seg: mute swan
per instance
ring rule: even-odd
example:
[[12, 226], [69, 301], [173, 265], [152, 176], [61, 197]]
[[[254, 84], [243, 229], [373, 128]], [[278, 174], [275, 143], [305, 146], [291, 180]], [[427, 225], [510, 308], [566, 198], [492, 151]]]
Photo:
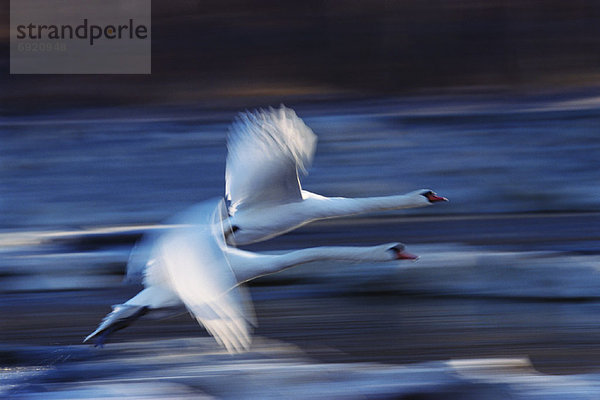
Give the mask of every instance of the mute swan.
[[315, 220], [382, 210], [421, 207], [448, 200], [427, 189], [420, 189], [404, 195], [364, 198], [326, 197], [301, 189], [299, 174], [306, 174], [315, 152], [317, 137], [292, 109], [281, 106], [281, 108], [242, 113], [232, 125], [228, 139], [228, 155], [226, 161], [226, 197], [230, 203], [229, 208], [231, 231], [226, 232], [226, 241], [232, 245], [243, 245], [272, 238]]
[[246, 300], [241, 284], [262, 275], [274, 273], [293, 266], [317, 260], [378, 261], [384, 262], [400, 259], [417, 259], [414, 255], [405, 252], [402, 244], [396, 243], [367, 247], [321, 247], [299, 250], [277, 255], [258, 254], [227, 246], [224, 235], [227, 213], [222, 198], [201, 203], [173, 220], [179, 223], [157, 237], [152, 247], [151, 258], [146, 267], [143, 281], [145, 288], [135, 296], [123, 304], [113, 306], [113, 311], [105, 317], [97, 329], [85, 338], [85, 342], [97, 336], [96, 345], [102, 345], [106, 337], [116, 330], [123, 328], [142, 315], [153, 309], [176, 306], [183, 303], [200, 324], [224, 347], [232, 353], [248, 349], [251, 341], [249, 324], [253, 324], [253, 313], [251, 303]]
[[[301, 189], [299, 173], [305, 173], [313, 158], [317, 137], [292, 109], [282, 106], [278, 109], [261, 110], [253, 113], [242, 113], [232, 125], [228, 139], [228, 153], [226, 161], [225, 191], [229, 204], [229, 221], [225, 235], [227, 243], [232, 246], [243, 245], [265, 240], [285, 233], [315, 220], [324, 219], [380, 210], [422, 207], [448, 200], [427, 189], [421, 189], [403, 195], [363, 198], [326, 197]], [[136, 283], [140, 279], [152, 249], [155, 234], [148, 234], [133, 248], [127, 267], [127, 281]]]

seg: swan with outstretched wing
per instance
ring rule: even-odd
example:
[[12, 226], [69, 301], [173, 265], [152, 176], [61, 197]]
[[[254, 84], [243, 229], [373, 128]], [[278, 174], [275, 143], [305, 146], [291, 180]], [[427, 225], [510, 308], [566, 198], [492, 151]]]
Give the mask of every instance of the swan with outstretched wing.
[[216, 341], [232, 353], [244, 351], [249, 348], [251, 341], [251, 327], [255, 321], [251, 303], [241, 284], [257, 277], [273, 273], [304, 263], [321, 260], [344, 260], [354, 262], [385, 262], [417, 258], [405, 251], [403, 244], [395, 243], [364, 247], [320, 247], [303, 249], [275, 255], [255, 253], [231, 247], [226, 244], [223, 232], [227, 230], [227, 217], [224, 200], [218, 199], [204, 202], [179, 215], [165, 231], [153, 237], [147, 244], [151, 249], [150, 258], [144, 269], [143, 290], [125, 303], [113, 307], [113, 311], [106, 316], [97, 329], [85, 338], [84, 342], [94, 338], [97, 345], [102, 345], [107, 337], [116, 330], [121, 329], [148, 312], [163, 308], [185, 305], [192, 316], [214, 337]]
[[230, 203], [229, 208], [231, 230], [226, 232], [227, 243], [234, 245], [243, 245], [272, 238], [315, 220], [383, 210], [422, 207], [448, 200], [427, 189], [420, 189], [404, 195], [361, 198], [325, 197], [302, 189], [299, 176], [306, 174], [315, 154], [317, 136], [292, 109], [282, 106], [278, 109], [241, 113], [231, 126], [228, 141], [228, 154], [226, 162], [226, 197]]

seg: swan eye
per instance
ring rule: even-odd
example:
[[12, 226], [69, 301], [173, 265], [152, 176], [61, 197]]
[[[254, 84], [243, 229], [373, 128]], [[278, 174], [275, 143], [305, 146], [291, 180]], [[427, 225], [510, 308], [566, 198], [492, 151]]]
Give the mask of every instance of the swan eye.
[[389, 251], [393, 251], [394, 254], [394, 258], [398, 260], [415, 260], [419, 257], [413, 254], [412, 254], [405, 251], [405, 246], [401, 244], [398, 244], [388, 249]]
[[233, 225], [231, 228], [231, 232], [234, 233], [240, 230], [240, 229], [237, 225]]
[[393, 253], [396, 258], [397, 258], [403, 250], [404, 252], [405, 246], [401, 245], [396, 245], [394, 246], [389, 248], [388, 251], [390, 251]]

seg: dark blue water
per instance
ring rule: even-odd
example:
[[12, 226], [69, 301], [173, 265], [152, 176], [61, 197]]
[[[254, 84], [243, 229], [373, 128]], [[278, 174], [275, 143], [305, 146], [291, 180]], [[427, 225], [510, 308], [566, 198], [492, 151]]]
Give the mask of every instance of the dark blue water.
[[[326, 195], [361, 196], [401, 193], [420, 188], [431, 188], [452, 199], [451, 207], [420, 209], [418, 213], [435, 214], [600, 210], [598, 154], [600, 147], [598, 134], [600, 101], [595, 93], [551, 97], [501, 98], [458, 97], [398, 99], [327, 104], [318, 106], [300, 105], [297, 110], [319, 137], [317, 154], [304, 185], [306, 189]], [[5, 230], [63, 228], [67, 226], [106, 226], [160, 221], [198, 200], [223, 194], [226, 129], [236, 111], [209, 112], [182, 106], [178, 109], [93, 110], [86, 113], [73, 112], [29, 118], [10, 117], [1, 119], [2, 143], [0, 147], [0, 226]]]
[[[297, 112], [319, 136], [318, 151], [304, 188], [324, 195], [365, 196], [401, 193], [428, 187], [452, 200], [440, 206], [316, 223], [250, 249], [268, 251], [327, 244], [371, 244], [400, 240], [422, 258], [416, 263], [389, 266], [329, 264], [312, 264], [255, 282], [251, 287], [259, 322], [254, 352], [234, 358], [221, 352], [210, 337], [186, 314], [172, 319], [141, 321], [117, 334], [105, 349], [98, 350], [79, 343], [111, 308], [135, 294], [140, 287], [121, 284], [128, 252], [143, 232], [199, 200], [223, 194], [227, 125], [236, 113], [232, 110], [197, 110], [192, 107], [69, 111], [54, 115], [3, 118], [0, 122], [0, 328], [0, 394], [16, 398], [98, 398], [148, 396], [152, 398], [197, 398], [202, 395], [223, 398], [433, 398], [596, 398], [600, 326], [594, 317], [598, 312], [600, 176], [598, 167], [600, 99], [593, 91], [549, 96], [439, 96], [297, 105]], [[453, 364], [447, 360], [486, 360]], [[563, 373], [565, 381], [549, 375]]]

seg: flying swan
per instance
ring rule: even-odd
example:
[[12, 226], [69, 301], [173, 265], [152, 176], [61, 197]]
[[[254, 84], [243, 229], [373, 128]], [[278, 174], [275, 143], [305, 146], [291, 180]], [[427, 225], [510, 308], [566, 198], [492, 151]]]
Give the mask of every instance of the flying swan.
[[113, 306], [113, 311], [106, 316], [97, 329], [85, 338], [84, 342], [96, 337], [96, 345], [102, 345], [108, 335], [116, 330], [124, 328], [136, 319], [152, 310], [184, 304], [193, 317], [214, 337], [217, 342], [231, 353], [248, 350], [251, 342], [251, 327], [254, 323], [252, 306], [240, 285], [257, 277], [277, 272], [301, 264], [318, 260], [342, 260], [358, 262], [383, 262], [401, 259], [417, 259], [414, 255], [405, 252], [403, 244], [393, 243], [368, 247], [320, 247], [298, 250], [276, 255], [254, 253], [227, 246], [224, 234], [229, 229], [225, 204], [222, 198], [198, 204], [175, 218], [170, 228], [155, 237], [152, 244], [150, 260], [146, 265], [143, 283], [145, 288], [125, 303]]
[[228, 141], [228, 155], [226, 161], [226, 197], [229, 202], [229, 210], [231, 231], [225, 233], [227, 242], [232, 245], [242, 245], [265, 240], [287, 232], [315, 220], [383, 210], [421, 207], [448, 200], [427, 189], [421, 189], [402, 195], [362, 198], [325, 197], [302, 189], [299, 176], [306, 173], [315, 153], [317, 137], [292, 109], [281, 106], [280, 108], [241, 113], [231, 126]]

